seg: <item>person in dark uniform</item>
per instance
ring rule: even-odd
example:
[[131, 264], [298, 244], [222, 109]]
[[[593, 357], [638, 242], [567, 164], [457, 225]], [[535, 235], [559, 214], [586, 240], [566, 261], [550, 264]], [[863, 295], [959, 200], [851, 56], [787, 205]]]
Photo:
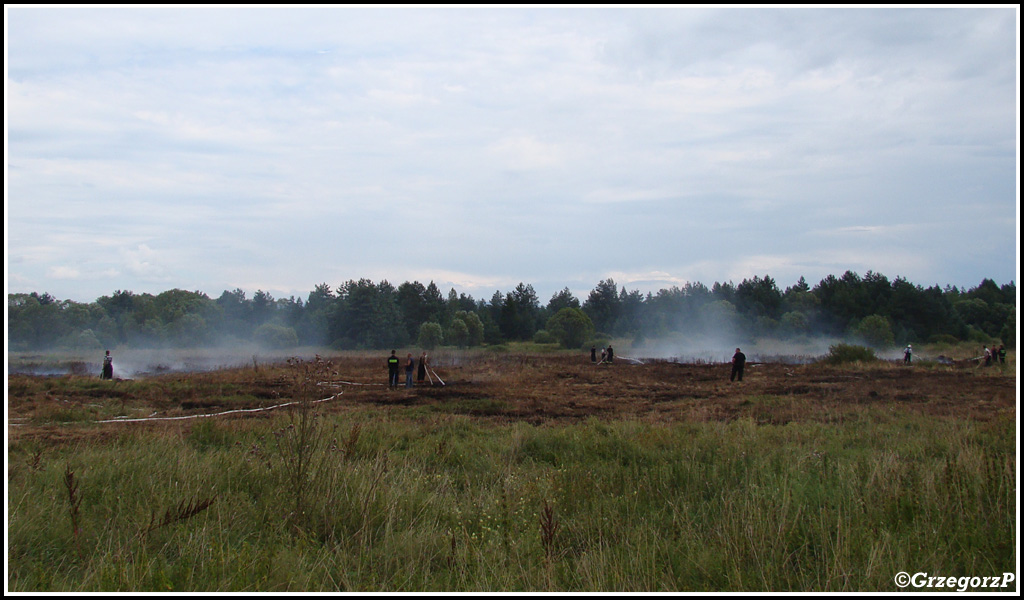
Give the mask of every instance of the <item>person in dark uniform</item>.
[[597, 361], [596, 351], [596, 347], [592, 346], [590, 353], [591, 355], [591, 359], [592, 363], [596, 363]]
[[607, 361], [608, 363], [612, 363], [614, 358], [613, 348], [609, 345], [607, 348]]
[[730, 381], [735, 381], [738, 377], [738, 381], [742, 381], [746, 358], [744, 353], [741, 352], [740, 348], [736, 348], [735, 354], [732, 358], [732, 369], [730, 377]]
[[113, 375], [112, 358], [109, 350], [107, 350], [104, 357], [103, 362], [101, 374], [101, 379], [108, 380], [113, 379]]
[[388, 384], [389, 388], [397, 388], [399, 379], [399, 373], [400, 361], [396, 355], [396, 351], [392, 350], [391, 355], [387, 360], [389, 375], [389, 382]]

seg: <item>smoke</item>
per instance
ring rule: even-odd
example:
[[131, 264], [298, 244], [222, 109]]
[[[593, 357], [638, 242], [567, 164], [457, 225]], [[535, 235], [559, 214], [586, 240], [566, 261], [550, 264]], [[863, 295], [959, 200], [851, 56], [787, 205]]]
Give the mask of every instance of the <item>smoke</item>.
[[733, 336], [682, 336], [652, 340], [648, 340], [641, 345], [632, 347], [631, 353], [634, 357], [664, 359], [687, 363], [729, 363], [737, 347], [743, 351], [749, 362], [770, 362], [803, 363], [812, 362], [828, 354], [830, 347], [842, 341], [833, 337], [801, 337], [797, 339], [782, 339], [766, 338], [752, 339]]
[[[836, 335], [832, 332], [826, 333], [822, 324], [812, 319], [778, 322], [772, 319], [740, 314], [733, 303], [726, 300], [716, 300], [694, 306], [684, 306], [662, 325], [664, 334], [651, 336], [629, 349], [630, 354], [635, 358], [667, 359], [682, 362], [726, 363], [730, 361], [736, 349], [740, 348], [750, 362], [810, 363], [829, 355], [831, 347], [841, 343], [864, 345], [864, 341], [850, 335]], [[875, 349], [878, 358], [889, 360], [902, 359], [902, 348]]]
[[[132, 349], [122, 348], [110, 350], [113, 361], [113, 374], [115, 379], [138, 379], [166, 373], [192, 373], [284, 362], [294, 357], [312, 360], [317, 351], [304, 349], [282, 350], [269, 350], [258, 345], [245, 344], [230, 347], [191, 349], [160, 348], [150, 349]], [[8, 357], [8, 373], [44, 376], [79, 375], [94, 375], [99, 377], [102, 368], [103, 352], [88, 355], [64, 352], [37, 353]]]
[[771, 362], [804, 363], [812, 362], [828, 354], [830, 347], [844, 340], [834, 336], [805, 331], [799, 335], [782, 337], [758, 336], [756, 332], [757, 322], [742, 318], [730, 302], [715, 300], [690, 313], [680, 315], [675, 323], [676, 332], [660, 337], [650, 338], [630, 351], [637, 358], [669, 359], [680, 362], [726, 363], [730, 361], [736, 349], [740, 348], [750, 362]]

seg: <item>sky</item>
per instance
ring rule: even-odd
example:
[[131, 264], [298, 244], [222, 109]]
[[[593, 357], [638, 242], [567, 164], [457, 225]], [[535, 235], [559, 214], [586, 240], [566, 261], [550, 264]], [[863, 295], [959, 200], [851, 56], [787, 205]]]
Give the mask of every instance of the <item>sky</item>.
[[581, 299], [607, 278], [632, 292], [770, 276], [782, 290], [804, 277], [811, 286], [830, 274], [873, 272], [923, 285], [974, 287], [987, 277], [1001, 285], [1018, 279], [1019, 6], [971, 8], [468, 7], [292, 6], [48, 7], [5, 4], [5, 283], [8, 293], [41, 293], [86, 303], [119, 290], [154, 294], [177, 288], [218, 296], [227, 289], [305, 299], [319, 283], [336, 287], [351, 279], [418, 281], [486, 300], [523, 282], [534, 286], [542, 305], [566, 286]]

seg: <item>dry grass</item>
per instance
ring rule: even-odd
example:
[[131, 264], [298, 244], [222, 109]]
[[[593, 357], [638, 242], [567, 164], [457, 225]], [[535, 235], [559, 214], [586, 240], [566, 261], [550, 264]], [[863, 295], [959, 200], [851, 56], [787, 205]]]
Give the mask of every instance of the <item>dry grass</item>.
[[175, 523], [185, 521], [194, 517], [211, 507], [216, 499], [216, 495], [208, 498], [195, 498], [187, 500], [182, 500], [175, 506], [167, 508], [159, 519], [155, 508], [152, 512], [148, 524], [140, 529], [140, 533], [143, 537], [160, 528], [167, 527]]
[[[9, 436], [14, 440], [32, 438], [59, 445], [84, 436], [94, 439], [118, 435], [124, 424], [79, 427], [93, 421], [120, 417], [185, 417], [233, 410], [274, 407], [298, 398], [334, 399], [316, 406], [315, 415], [335, 414], [377, 407], [421, 408], [432, 413], [457, 414], [495, 423], [522, 421], [534, 424], [583, 422], [595, 418], [604, 420], [635, 419], [657, 422], [711, 422], [750, 418], [759, 423], [834, 422], [860, 418], [867, 412], [892, 412], [986, 421], [1016, 409], [1015, 372], [981, 368], [906, 366], [889, 363], [827, 367], [815, 365], [758, 364], [748, 367], [744, 382], [729, 382], [729, 365], [683, 364], [661, 361], [594, 366], [583, 356], [550, 355], [534, 356], [450, 352], [434, 358], [434, 366], [447, 385], [418, 386], [410, 390], [387, 390], [384, 358], [364, 355], [342, 355], [323, 360], [318, 372], [304, 375], [311, 383], [297, 387], [294, 369], [285, 364], [194, 374], [170, 374], [129, 382], [100, 382], [95, 378], [70, 376], [51, 378], [8, 376]], [[273, 419], [271, 411], [221, 417], [223, 421]], [[349, 432], [354, 445], [360, 431]]]
[[[447, 385], [387, 390], [384, 357], [346, 354], [311, 363], [268, 364], [193, 375], [169, 374], [128, 382], [103, 382], [88, 377], [9, 378], [9, 457], [11, 587], [16, 590], [253, 591], [638, 591], [760, 590], [893, 591], [892, 576], [901, 569], [919, 568], [958, 574], [1013, 568], [1016, 505], [1015, 376], [1012, 370], [886, 364], [835, 366], [752, 364], [743, 383], [729, 383], [727, 365], [670, 363], [592, 365], [586, 356], [436, 352], [433, 364]], [[93, 423], [118, 412], [198, 417], [174, 421]], [[199, 418], [228, 409], [285, 405], [282, 409]]]

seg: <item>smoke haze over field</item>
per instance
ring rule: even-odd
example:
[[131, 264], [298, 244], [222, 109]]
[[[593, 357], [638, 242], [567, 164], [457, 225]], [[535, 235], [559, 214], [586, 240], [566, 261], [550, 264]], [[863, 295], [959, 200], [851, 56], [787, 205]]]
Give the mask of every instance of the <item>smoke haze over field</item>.
[[829, 274], [873, 271], [927, 285], [972, 287], [987, 277], [1004, 284], [1017, 278], [1018, 5], [980, 8], [444, 7], [195, 6], [123, 7], [5, 6], [7, 156], [5, 218], [6, 290], [88, 302], [120, 290], [154, 294], [174, 288], [218, 294], [233, 289], [303, 298], [322, 281], [334, 287], [350, 279], [434, 282], [481, 299], [526, 281], [543, 301], [566, 286], [581, 298], [603, 279], [646, 292], [691, 282], [735, 281], [768, 273], [784, 288], [803, 276], [813, 284]]
[[837, 338], [819, 337], [802, 338], [798, 340], [779, 340], [773, 339], [741, 340], [737, 338], [713, 338], [699, 336], [675, 339], [651, 340], [631, 350], [631, 356], [639, 358], [659, 358], [675, 360], [679, 362], [697, 362], [720, 363], [729, 362], [737, 347], [741, 348], [749, 362], [806, 362], [820, 358], [828, 353], [830, 347], [843, 341]]
[[[712, 336], [700, 334], [671, 336], [663, 339], [650, 339], [636, 345], [615, 348], [620, 360], [660, 359], [686, 363], [728, 363], [737, 347], [741, 347], [750, 362], [802, 363], [816, 360], [828, 354], [831, 346], [848, 340], [833, 337], [807, 336], [789, 340], [740, 338], [736, 336]], [[344, 356], [354, 355], [326, 349], [296, 348], [291, 351], [263, 348], [253, 345], [240, 345], [198, 349], [138, 349], [120, 348], [112, 351], [115, 379], [137, 379], [168, 372], [188, 372], [197, 373], [229, 368], [253, 368], [287, 361], [293, 358], [310, 361], [317, 355], [330, 359], [338, 359], [337, 366], [344, 373]], [[69, 374], [99, 375], [103, 351], [36, 351], [10, 354], [8, 358], [8, 372], [48, 376]], [[429, 352], [432, 364], [439, 368], [463, 365], [467, 359], [480, 353], [481, 349], [460, 350], [447, 347]], [[380, 356], [383, 374], [387, 351], [354, 351], [357, 356]], [[879, 352], [879, 358], [896, 359], [902, 356], [901, 349], [893, 348], [886, 352]], [[416, 358], [423, 349], [414, 344], [406, 348], [398, 348], [400, 356], [412, 351]], [[581, 349], [581, 360], [589, 360], [589, 353]]]
[[[315, 350], [299, 348], [292, 351], [267, 349], [252, 345], [242, 345], [234, 347], [191, 349], [163, 348], [159, 349], [113, 349], [112, 354], [115, 379], [134, 379], [167, 372], [203, 372], [229, 368], [245, 367], [250, 368], [286, 361], [291, 358], [311, 359], [317, 354]], [[8, 355], [8, 372], [42, 375], [62, 375], [81, 370], [84, 375], [99, 375], [104, 352], [100, 351], [35, 351]]]

